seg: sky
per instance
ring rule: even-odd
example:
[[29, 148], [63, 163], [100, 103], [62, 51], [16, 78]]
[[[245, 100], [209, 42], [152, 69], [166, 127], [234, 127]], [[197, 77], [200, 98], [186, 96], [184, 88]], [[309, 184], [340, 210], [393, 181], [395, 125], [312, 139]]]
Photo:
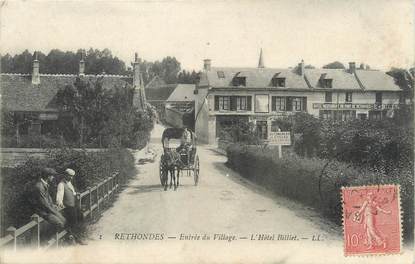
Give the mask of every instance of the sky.
[[224, 1], [89, 1], [27, 1], [7, 1], [3, 3], [0, 13], [0, 29], [1, 53], [19, 53], [26, 49], [30, 51], [39, 50], [46, 54], [53, 48], [75, 51], [80, 48], [87, 49], [91, 47], [100, 49], [107, 48], [128, 64], [133, 60], [134, 52], [138, 52], [139, 56], [148, 61], [160, 60], [167, 56], [175, 56], [186, 70], [202, 70], [204, 58], [212, 59], [212, 66], [257, 67], [259, 52], [262, 47], [266, 67], [293, 67], [303, 59], [305, 63], [320, 67], [330, 62], [338, 60], [346, 65], [351, 61], [368, 64], [373, 68], [384, 70], [394, 67], [410, 68], [414, 66], [414, 2], [410, 0], [289, 0]]

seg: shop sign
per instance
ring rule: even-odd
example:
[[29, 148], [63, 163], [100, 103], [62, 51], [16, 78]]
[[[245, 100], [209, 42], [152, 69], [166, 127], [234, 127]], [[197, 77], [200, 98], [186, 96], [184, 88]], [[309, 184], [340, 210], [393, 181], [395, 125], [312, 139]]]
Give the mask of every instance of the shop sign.
[[342, 103], [313, 103], [313, 109], [330, 110], [348, 110], [363, 109], [376, 110], [393, 109], [397, 109], [399, 108], [399, 104], [362, 104]]
[[291, 145], [291, 136], [290, 132], [271, 132], [270, 130], [268, 137], [269, 145], [276, 145], [287, 146]]

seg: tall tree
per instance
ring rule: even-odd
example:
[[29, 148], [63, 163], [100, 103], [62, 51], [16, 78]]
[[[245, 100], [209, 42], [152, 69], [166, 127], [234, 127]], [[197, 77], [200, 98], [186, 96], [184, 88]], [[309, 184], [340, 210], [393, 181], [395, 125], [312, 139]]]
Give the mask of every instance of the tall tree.
[[395, 78], [395, 83], [403, 90], [403, 94], [405, 98], [409, 99], [412, 103], [414, 95], [414, 87], [415, 83], [414, 78], [409, 71], [406, 70], [401, 68], [390, 68], [392, 69], [386, 73], [391, 76]]
[[323, 66], [323, 68], [328, 69], [346, 69], [344, 65], [340, 62], [339, 61], [335, 61], [330, 63], [329, 63]]

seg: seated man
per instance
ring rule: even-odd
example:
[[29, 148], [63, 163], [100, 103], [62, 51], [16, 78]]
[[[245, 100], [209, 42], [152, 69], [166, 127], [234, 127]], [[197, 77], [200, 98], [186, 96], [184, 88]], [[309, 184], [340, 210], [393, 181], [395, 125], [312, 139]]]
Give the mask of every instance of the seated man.
[[189, 164], [190, 156], [190, 151], [192, 147], [192, 137], [191, 133], [189, 129], [185, 127], [181, 138], [181, 143], [177, 150], [180, 153], [187, 154], [188, 158], [187, 159], [187, 164]]
[[50, 168], [44, 168], [38, 180], [34, 185], [32, 189], [32, 196], [30, 200], [34, 208], [33, 208], [38, 215], [43, 218], [55, 227], [57, 231], [64, 228], [66, 224], [66, 220], [54, 204], [52, 198], [49, 193], [49, 185], [53, 182], [54, 178], [57, 173], [54, 169]]

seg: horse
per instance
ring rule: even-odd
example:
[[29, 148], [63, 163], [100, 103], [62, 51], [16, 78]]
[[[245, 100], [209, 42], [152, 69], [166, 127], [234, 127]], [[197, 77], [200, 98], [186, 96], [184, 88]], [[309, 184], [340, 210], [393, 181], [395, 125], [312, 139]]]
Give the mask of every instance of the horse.
[[[181, 160], [181, 156], [176, 150], [172, 149], [166, 149], [165, 151], [164, 160], [164, 164], [165, 168], [167, 171], [167, 176], [166, 183], [164, 187], [165, 192], [167, 190], [168, 176], [169, 171], [170, 173], [170, 189], [174, 184], [174, 190], [178, 189], [179, 183], [179, 179], [180, 171], [183, 166], [183, 164]], [[175, 171], [177, 171], [177, 182], [176, 180]]]

